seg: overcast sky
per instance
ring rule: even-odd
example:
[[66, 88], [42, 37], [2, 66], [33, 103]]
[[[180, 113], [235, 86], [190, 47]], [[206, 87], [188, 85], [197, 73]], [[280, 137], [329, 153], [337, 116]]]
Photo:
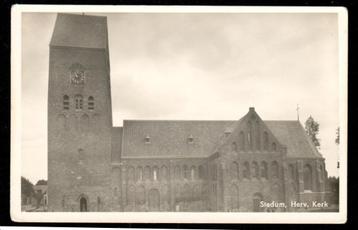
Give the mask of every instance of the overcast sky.
[[[339, 121], [338, 114], [338, 31], [336, 14], [255, 14], [251, 13], [215, 14], [107, 14], [109, 35], [109, 48], [110, 52], [113, 120], [115, 126], [121, 126], [123, 119], [189, 119], [212, 120], [237, 120], [247, 113], [249, 107], [254, 107], [263, 120], [297, 120], [296, 105], [299, 104], [300, 121], [303, 125], [310, 114], [320, 125], [321, 152], [326, 159], [327, 172], [331, 176], [337, 176], [337, 147], [334, 142]], [[22, 145], [22, 175], [35, 182], [40, 179], [47, 179], [47, 96], [49, 56], [49, 44], [55, 21], [57, 15], [41, 13], [27, 13], [23, 15], [22, 42], [23, 46], [22, 73], [22, 120], [23, 124]]]

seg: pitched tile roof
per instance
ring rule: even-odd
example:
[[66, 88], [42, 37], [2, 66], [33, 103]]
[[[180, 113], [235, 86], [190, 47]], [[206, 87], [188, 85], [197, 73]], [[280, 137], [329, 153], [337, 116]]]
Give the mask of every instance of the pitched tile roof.
[[[134, 120], [125, 120], [123, 124], [123, 148], [122, 157], [129, 157], [149, 156], [162, 157], [206, 157], [211, 154], [215, 145], [219, 140], [219, 135], [224, 133], [226, 127], [232, 124], [235, 121], [187, 121], [173, 120], [169, 121], [163, 120], [154, 121]], [[150, 143], [145, 143], [145, 138], [148, 134], [150, 138]], [[194, 138], [192, 144], [188, 139], [191, 135]]]
[[265, 121], [265, 123], [276, 137], [282, 144], [286, 145], [287, 149], [287, 153], [288, 157], [303, 158], [321, 158], [322, 156], [317, 150], [311, 140], [310, 140], [301, 124], [297, 121]]
[[[207, 157], [212, 154], [215, 147], [220, 141], [220, 137], [223, 136], [225, 131], [239, 121], [191, 121], [169, 120], [125, 120], [123, 124], [122, 149], [122, 157], [126, 158], [155, 157], [172, 158], [176, 157], [183, 158], [190, 158]], [[288, 157], [301, 158], [320, 158], [322, 157], [307, 136], [301, 124], [297, 121], [264, 121], [274, 135], [282, 144], [287, 146], [287, 153]], [[195, 139], [193, 143], [189, 143], [187, 138], [191, 136]], [[150, 143], [146, 143], [145, 139], [148, 135], [150, 139]]]
[[50, 44], [50, 46], [82, 47], [83, 48], [100, 48], [107, 49], [108, 44], [107, 31], [107, 22], [106, 17], [98, 16], [93, 16], [73, 14], [67, 14], [59, 13], [57, 17], [54, 30]]

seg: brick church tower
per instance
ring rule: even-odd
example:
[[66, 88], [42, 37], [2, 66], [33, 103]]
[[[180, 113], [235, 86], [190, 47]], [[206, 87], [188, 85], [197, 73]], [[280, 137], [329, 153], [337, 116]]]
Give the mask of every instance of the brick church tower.
[[107, 21], [105, 17], [68, 14], [58, 14], [50, 45], [49, 76], [48, 103], [48, 199], [49, 211], [109, 211], [111, 202], [110, 193], [111, 132], [112, 126], [112, 119], [110, 85], [110, 73], [108, 44]]

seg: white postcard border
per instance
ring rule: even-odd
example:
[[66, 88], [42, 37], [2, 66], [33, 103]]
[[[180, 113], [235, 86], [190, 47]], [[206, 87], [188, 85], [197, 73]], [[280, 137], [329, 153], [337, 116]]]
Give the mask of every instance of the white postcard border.
[[[182, 6], [89, 6], [85, 5], [81, 6], [69, 5], [62, 6], [58, 5], [13, 5], [11, 15], [11, 155], [10, 212], [12, 220], [18, 222], [81, 222], [92, 223], [97, 222], [118, 223], [122, 222], [133, 223], [345, 223], [347, 219], [347, 107], [348, 43], [348, 16], [347, 9], [343, 7], [252, 7]], [[331, 213], [324, 212], [310, 213], [254, 213], [238, 212], [234, 213], [212, 212], [185, 212], [181, 213], [163, 212], [95, 212], [87, 213], [73, 212], [69, 213], [55, 212], [38, 213], [21, 211], [21, 117], [21, 75], [22, 71], [21, 50], [21, 15], [26, 12], [36, 12], [40, 13], [61, 12], [113, 13], [126, 12], [172, 12], [177, 13], [181, 12], [226, 13], [338, 13], [339, 53], [339, 80], [340, 93], [339, 97], [340, 105], [339, 111], [340, 121], [340, 143], [339, 147], [340, 165], [339, 173], [340, 183], [339, 212]]]

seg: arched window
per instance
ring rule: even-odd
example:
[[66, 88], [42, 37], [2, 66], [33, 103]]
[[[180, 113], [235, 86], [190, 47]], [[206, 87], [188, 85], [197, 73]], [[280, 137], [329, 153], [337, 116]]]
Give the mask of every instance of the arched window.
[[247, 140], [249, 148], [251, 151], [253, 148], [253, 131], [252, 122], [250, 121], [249, 120], [248, 125], [249, 131], [247, 135]]
[[268, 167], [266, 162], [264, 161], [262, 161], [261, 164], [261, 177], [265, 179], [268, 179]]
[[114, 187], [113, 194], [116, 198], [118, 195], [118, 188], [116, 187]]
[[190, 170], [191, 178], [191, 180], [195, 180], [196, 178], [196, 171], [195, 173], [196, 169], [195, 166], [192, 166]]
[[238, 211], [239, 207], [239, 191], [237, 186], [233, 184], [232, 186], [231, 184], [230, 193], [230, 211]]
[[161, 173], [160, 171], [161, 179], [166, 180], [170, 179], [169, 178], [169, 171], [168, 169], [164, 164], [161, 168]]
[[136, 177], [137, 181], [142, 181], [143, 179], [143, 168], [140, 166], [138, 166], [137, 169]]
[[83, 99], [82, 95], [76, 95], [75, 98], [75, 106], [76, 110], [82, 110], [83, 108]]
[[239, 135], [240, 144], [239, 148], [240, 146], [240, 150], [245, 150], [245, 137], [244, 132], [241, 131]]
[[180, 166], [176, 165], [174, 169], [175, 180], [176, 179], [181, 179], [181, 173]]
[[91, 96], [89, 96], [88, 99], [88, 110], [94, 110], [94, 98]]
[[212, 180], [217, 180], [217, 166], [218, 165], [214, 164], [212, 166]]
[[147, 180], [151, 180], [151, 170], [150, 166], [145, 166], [144, 171], [144, 179]]
[[237, 162], [233, 162], [232, 161], [230, 170], [231, 172], [231, 178], [234, 179], [239, 179], [239, 166]]
[[260, 174], [259, 176], [260, 173], [259, 172], [259, 167], [257, 162], [255, 160], [252, 164], [253, 173], [253, 177], [255, 178], [259, 178]]
[[308, 191], [312, 191], [313, 189], [313, 182], [312, 167], [308, 164], [304, 166], [304, 190]]
[[296, 179], [295, 178], [295, 170], [293, 165], [291, 164], [289, 164], [288, 168], [289, 174], [289, 178], [292, 180]]
[[63, 109], [65, 110], [69, 110], [70, 104], [69, 100], [69, 96], [68, 95], [64, 95], [63, 98]]
[[158, 167], [154, 166], [156, 167], [153, 167], [153, 180], [155, 181], [159, 180], [159, 171]]
[[269, 145], [268, 137], [268, 133], [266, 132], [265, 131], [263, 135], [264, 143], [264, 150], [267, 151], [268, 151], [268, 146], [269, 148], [268, 144]]
[[204, 179], [205, 177], [205, 175], [204, 166], [200, 165], [199, 168], [199, 179]]
[[133, 166], [128, 166], [127, 169], [127, 180], [130, 182], [134, 182], [135, 180], [135, 170]]
[[250, 177], [250, 167], [249, 162], [245, 162], [244, 165], [243, 176], [245, 179], [249, 179]]
[[261, 143], [260, 130], [260, 126], [259, 121], [256, 121], [256, 128], [255, 132], [256, 140], [256, 148], [257, 150], [261, 150]]
[[273, 161], [271, 165], [271, 170], [273, 179], [274, 178], [278, 178], [279, 176], [279, 166], [277, 162], [278, 161]]
[[184, 177], [185, 179], [189, 179], [189, 170], [186, 164], [185, 166], [184, 164], [183, 169]]
[[277, 151], [277, 147], [275, 142], [273, 142], [272, 145], [272, 151]]
[[231, 146], [231, 150], [235, 152], [237, 152], [237, 146], [236, 142], [233, 142]]

